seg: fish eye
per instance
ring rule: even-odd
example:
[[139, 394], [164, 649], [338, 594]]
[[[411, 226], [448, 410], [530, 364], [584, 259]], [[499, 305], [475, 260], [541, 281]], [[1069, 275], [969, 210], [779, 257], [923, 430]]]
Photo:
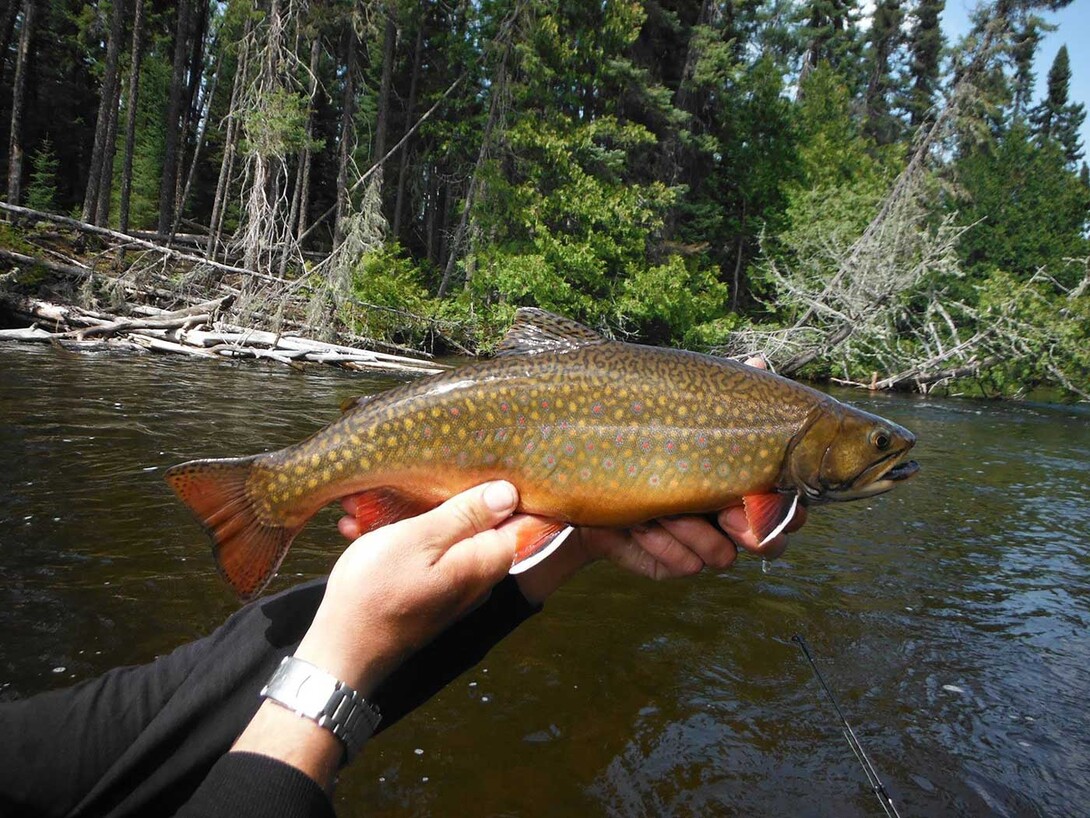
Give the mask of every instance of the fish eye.
[[874, 446], [881, 451], [888, 449], [892, 442], [889, 432], [883, 429], [879, 429], [874, 432], [871, 439]]

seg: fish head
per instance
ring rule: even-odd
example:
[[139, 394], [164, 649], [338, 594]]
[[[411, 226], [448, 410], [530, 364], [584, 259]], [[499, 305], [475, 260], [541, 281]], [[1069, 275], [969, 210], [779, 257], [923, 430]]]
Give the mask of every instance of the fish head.
[[904, 427], [875, 415], [838, 403], [820, 407], [791, 451], [790, 473], [801, 494], [812, 501], [832, 500], [839, 501], [859, 499], [883, 493], [915, 475], [919, 468], [915, 461], [903, 459], [916, 442], [915, 435]]

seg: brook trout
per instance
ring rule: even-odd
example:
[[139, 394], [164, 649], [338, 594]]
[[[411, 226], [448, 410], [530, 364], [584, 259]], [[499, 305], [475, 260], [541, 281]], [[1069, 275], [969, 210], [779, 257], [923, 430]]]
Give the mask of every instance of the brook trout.
[[798, 504], [869, 497], [886, 491], [917, 472], [917, 463], [903, 459], [916, 440], [908, 430], [791, 380], [735, 362], [683, 351], [610, 341], [576, 322], [535, 309], [522, 309], [494, 357], [353, 401], [340, 418], [301, 443], [273, 452], [244, 458], [191, 461], [169, 469], [165, 479], [210, 533], [219, 571], [244, 600], [258, 595], [278, 568], [295, 536], [320, 508], [348, 495], [362, 494], [357, 516], [364, 531], [419, 513], [472, 486], [493, 479], [507, 479], [520, 489], [520, 511], [535, 516], [521, 528], [513, 573], [542, 559], [574, 525], [625, 527], [666, 515], [709, 513], [743, 502], [752, 530], [762, 543], [779, 534]]

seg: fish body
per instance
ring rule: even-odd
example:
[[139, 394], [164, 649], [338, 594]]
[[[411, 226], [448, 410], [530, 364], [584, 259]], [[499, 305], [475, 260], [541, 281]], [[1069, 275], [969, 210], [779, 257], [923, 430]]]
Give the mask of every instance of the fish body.
[[244, 598], [257, 594], [274, 572], [296, 533], [322, 507], [347, 495], [364, 494], [360, 524], [369, 529], [435, 506], [454, 494], [488, 480], [506, 479], [520, 488], [520, 511], [543, 518], [517, 559], [529, 558], [568, 525], [624, 527], [665, 515], [711, 512], [745, 501], [755, 532], [767, 534], [787, 521], [795, 503], [871, 496], [915, 472], [915, 464], [898, 464], [915, 440], [909, 431], [803, 385], [735, 362], [684, 351], [607, 341], [579, 324], [536, 310], [522, 310], [497, 356], [355, 401], [337, 420], [299, 444], [251, 458], [189, 462], [168, 471], [167, 480], [211, 532], [220, 569]]

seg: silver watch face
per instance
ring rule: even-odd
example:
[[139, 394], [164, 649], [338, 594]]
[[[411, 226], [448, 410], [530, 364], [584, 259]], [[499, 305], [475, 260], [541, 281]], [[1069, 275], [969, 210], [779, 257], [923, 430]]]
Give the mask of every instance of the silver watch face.
[[337, 681], [323, 674], [324, 677], [310, 674], [299, 682], [297, 690], [298, 709], [308, 717], [315, 718], [322, 714], [330, 698], [337, 691]]
[[277, 700], [299, 713], [316, 720], [323, 712], [330, 698], [337, 690], [338, 682], [334, 677], [302, 662], [286, 662], [281, 664], [267, 686], [267, 695]]

